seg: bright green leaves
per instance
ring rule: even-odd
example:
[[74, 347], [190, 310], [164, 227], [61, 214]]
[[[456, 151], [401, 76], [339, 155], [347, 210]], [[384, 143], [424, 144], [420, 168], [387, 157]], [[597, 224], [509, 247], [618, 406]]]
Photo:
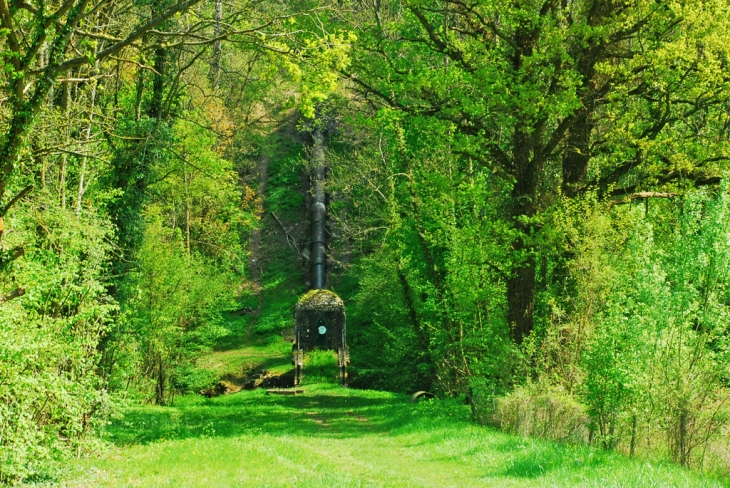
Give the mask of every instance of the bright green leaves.
[[136, 256], [138, 268], [130, 274], [125, 286], [129, 287], [128, 298], [123, 305], [127, 313], [123, 323], [125, 330], [131, 335], [115, 346], [136, 352], [134, 356], [126, 359], [132, 363], [127, 367], [142, 368], [147, 374], [135, 373], [133, 369], [119, 372], [124, 375], [137, 375], [138, 388], [143, 391], [152, 386], [156, 392], [156, 402], [166, 404], [176, 392], [171, 386], [177, 368], [186, 366], [195, 359], [201, 349], [209, 348], [217, 338], [225, 334], [225, 330], [219, 324], [220, 309], [231, 304], [231, 284], [226, 275], [200, 255], [190, 255], [186, 253], [184, 236], [179, 229], [166, 228], [163, 224], [162, 215], [147, 215], [147, 224], [141, 247]]
[[644, 181], [644, 188], [676, 180], [679, 173], [699, 182], [720, 174], [717, 163], [728, 155], [727, 139], [724, 135], [725, 116], [723, 107], [727, 103], [730, 86], [723, 68], [727, 54], [729, 18], [726, 3], [713, 1], [688, 2], [684, 5], [672, 4], [668, 6], [648, 5], [644, 8], [651, 13], [651, 20], [639, 34], [647, 48], [638, 50], [620, 46], [628, 52], [624, 62], [605, 61], [596, 66], [600, 75], [613, 82], [613, 90], [608, 93], [606, 105], [596, 113], [600, 117], [596, 137], [604, 137], [604, 150], [598, 151], [591, 170], [607, 174], [628, 160], [635, 160], [634, 169], [620, 185], [632, 186], [636, 181]]
[[[552, 224], [564, 238], [569, 259], [557, 249], [545, 270], [556, 288], [548, 289], [552, 311], [541, 347], [533, 356], [544, 361], [539, 373], [544, 384], [556, 384], [578, 394], [590, 415], [593, 440], [608, 449], [635, 446], [636, 452], [657, 449], [672, 456], [679, 463], [698, 466], [702, 453], [720, 432], [728, 413], [721, 400], [728, 394], [723, 378], [727, 376], [728, 348], [727, 332], [730, 325], [730, 302], [728, 296], [730, 264], [728, 196], [725, 184], [718, 192], [693, 191], [681, 201], [652, 203], [648, 215], [643, 207], [613, 207], [590, 198], [564, 201]], [[644, 442], [667, 439], [654, 448], [644, 447]]]
[[0, 484], [23, 478], [54, 475], [58, 460], [68, 453], [87, 452], [95, 448], [95, 431], [100, 425], [110, 404], [97, 371], [100, 341], [109, 328], [118, 311], [117, 303], [108, 295], [108, 258], [112, 248], [109, 240], [113, 234], [111, 222], [87, 208], [80, 214], [58, 207], [53, 194], [42, 188], [35, 193], [35, 205], [19, 204], [9, 222], [13, 231], [4, 237], [7, 246], [24, 245], [25, 255], [3, 271], [0, 289], [4, 295], [22, 283], [28, 294], [0, 305], [0, 405]]
[[139, 224], [128, 227], [140, 233], [133, 257], [135, 266], [128, 271], [119, 285], [123, 298], [122, 307], [125, 313], [120, 325], [125, 332], [115, 336], [112, 348], [119, 350], [117, 373], [111, 380], [115, 386], [133, 378], [140, 394], [154, 389], [156, 403], [167, 404], [174, 396], [180, 375], [187, 375], [202, 351], [208, 350], [225, 331], [220, 325], [222, 311], [235, 307], [236, 293], [244, 271], [247, 252], [241, 235], [255, 224], [253, 191], [246, 187], [241, 188], [233, 164], [216, 151], [218, 144], [212, 132], [199, 130], [201, 126], [210, 123], [202, 114], [188, 113], [188, 120], [175, 120], [168, 131], [157, 136], [168, 138], [147, 164], [146, 174], [140, 176], [148, 185]]
[[[355, 34], [351, 32], [334, 32], [322, 36], [305, 38], [302, 45], [296, 47], [290, 55], [282, 59], [283, 66], [291, 77], [297, 88], [297, 105], [304, 116], [311, 119], [315, 118], [315, 107], [317, 103], [326, 100], [339, 86], [340, 77], [339, 73], [347, 68], [350, 62], [349, 53], [352, 45], [356, 40]], [[283, 49], [283, 45], [279, 43], [269, 45], [274, 51]]]

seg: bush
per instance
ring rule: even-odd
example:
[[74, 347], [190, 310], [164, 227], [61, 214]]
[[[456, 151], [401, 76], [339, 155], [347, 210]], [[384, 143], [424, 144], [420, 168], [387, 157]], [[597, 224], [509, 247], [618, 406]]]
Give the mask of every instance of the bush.
[[215, 384], [219, 379], [218, 375], [213, 371], [209, 369], [197, 367], [193, 365], [183, 365], [175, 369], [171, 376], [172, 386], [177, 392], [184, 394], [187, 393], [196, 393]]
[[[494, 399], [491, 408], [488, 401], [485, 410], [484, 405], [476, 411], [488, 412], [493, 407], [495, 412], [490, 416], [481, 413], [479, 418], [489, 420], [506, 431], [517, 435], [542, 437], [552, 440], [567, 442], [587, 442], [589, 435], [588, 427], [589, 419], [584, 406], [579, 403], [573, 396], [557, 388], [551, 388], [541, 389], [535, 386], [525, 386], [517, 389], [505, 397]], [[483, 404], [484, 400], [482, 396], [479, 401]]]
[[[97, 428], [104, 422], [110, 403], [97, 368], [99, 359], [98, 346], [117, 311], [117, 305], [106, 293], [105, 272], [111, 248], [107, 242], [111, 232], [109, 222], [90, 212], [83, 212], [78, 217], [70, 211], [54, 209], [49, 204], [46, 210], [32, 212], [24, 206], [18, 206], [12, 234], [5, 240], [8, 245], [24, 245], [26, 255], [14, 263], [9, 273], [0, 274], [0, 297], [22, 284], [29, 293], [0, 306], [0, 484], [47, 479], [55, 474], [58, 463], [69, 456], [93, 450], [98, 445]], [[36, 218], [46, 223], [46, 234], [38, 233]]]

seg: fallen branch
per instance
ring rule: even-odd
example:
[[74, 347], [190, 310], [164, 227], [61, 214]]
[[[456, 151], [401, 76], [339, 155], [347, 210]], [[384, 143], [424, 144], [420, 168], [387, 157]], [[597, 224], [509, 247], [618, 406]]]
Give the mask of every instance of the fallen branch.
[[32, 185], [28, 185], [7, 204], [3, 209], [0, 217], [4, 217], [12, 206], [25, 196], [32, 191], [34, 187]]
[[12, 250], [0, 250], [0, 267], [4, 266], [9, 263], [10, 263], [23, 256], [24, 256], [25, 252], [23, 247], [17, 247]]
[[[284, 232], [287, 240], [287, 243], [289, 246], [294, 248], [297, 252], [299, 255], [299, 250], [296, 241], [293, 236], [291, 236], [284, 226], [283, 224], [273, 211], [270, 211], [271, 214], [280, 226]], [[292, 242], [293, 242], [293, 246], [292, 247]], [[290, 241], [291, 238], [291, 243]]]
[[615, 204], [625, 204], [629, 203], [634, 200], [654, 198], [673, 198], [679, 195], [677, 193], [665, 192], [638, 192], [636, 193], [628, 194], [623, 198], [615, 202]]
[[0, 296], [0, 303], [5, 303], [17, 298], [26, 294], [26, 289], [19, 287], [12, 292], [6, 295]]

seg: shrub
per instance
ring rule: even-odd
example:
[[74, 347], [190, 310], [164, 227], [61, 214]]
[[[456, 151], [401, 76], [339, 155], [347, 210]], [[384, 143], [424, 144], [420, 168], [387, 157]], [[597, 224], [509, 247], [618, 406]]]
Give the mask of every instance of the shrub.
[[497, 423], [502, 429], [508, 432], [525, 436], [536, 436], [558, 441], [574, 442], [587, 441], [589, 436], [588, 427], [589, 418], [584, 407], [572, 396], [558, 388], [541, 388], [531, 385], [519, 388], [508, 395], [495, 400], [496, 409], [493, 416], [493, 422]]

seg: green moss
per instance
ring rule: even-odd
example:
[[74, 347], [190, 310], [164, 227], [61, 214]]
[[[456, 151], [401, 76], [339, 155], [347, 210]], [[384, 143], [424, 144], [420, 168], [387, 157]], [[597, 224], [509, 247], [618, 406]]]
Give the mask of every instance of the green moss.
[[309, 302], [318, 303], [343, 304], [341, 298], [335, 293], [329, 290], [323, 289], [313, 289], [304, 294], [298, 301], [298, 304], [308, 304]]

